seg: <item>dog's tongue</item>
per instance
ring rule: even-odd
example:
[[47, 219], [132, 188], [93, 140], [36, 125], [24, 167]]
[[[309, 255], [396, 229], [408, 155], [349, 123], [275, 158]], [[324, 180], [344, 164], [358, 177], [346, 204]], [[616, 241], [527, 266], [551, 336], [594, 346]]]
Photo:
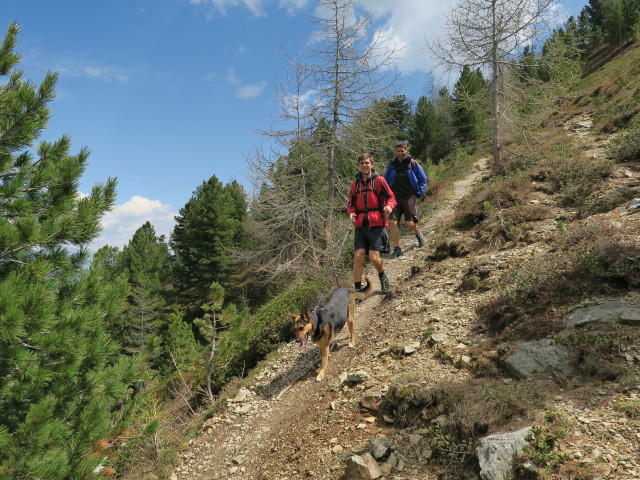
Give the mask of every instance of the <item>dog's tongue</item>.
[[301, 349], [305, 347], [306, 345], [307, 339], [305, 338], [307, 337], [303, 338], [301, 342], [300, 341], [300, 345], [299, 348]]

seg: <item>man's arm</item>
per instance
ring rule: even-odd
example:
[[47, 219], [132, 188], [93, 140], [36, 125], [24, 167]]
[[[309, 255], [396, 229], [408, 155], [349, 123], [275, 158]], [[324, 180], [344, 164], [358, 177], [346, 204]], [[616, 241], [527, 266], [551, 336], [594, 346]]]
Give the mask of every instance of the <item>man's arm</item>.
[[396, 205], [396, 200], [395, 196], [393, 192], [386, 181], [383, 177], [378, 177], [381, 185], [379, 197], [382, 201], [384, 208], [385, 213], [390, 213]]
[[423, 196], [425, 192], [428, 181], [425, 171], [421, 165], [414, 161], [414, 166], [413, 170], [417, 180], [418, 184], [418, 189], [417, 196]]

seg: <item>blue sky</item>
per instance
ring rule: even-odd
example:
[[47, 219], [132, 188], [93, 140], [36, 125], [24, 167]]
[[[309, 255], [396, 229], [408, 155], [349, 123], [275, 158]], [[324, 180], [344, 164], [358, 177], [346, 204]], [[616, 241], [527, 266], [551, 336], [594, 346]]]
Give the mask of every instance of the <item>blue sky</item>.
[[[149, 219], [159, 234], [169, 234], [173, 227], [173, 218], [201, 183], [214, 175], [224, 183], [235, 179], [248, 187], [246, 157], [263, 139], [255, 132], [269, 128], [275, 113], [275, 86], [284, 79], [288, 59], [281, 52], [296, 54], [309, 38], [311, 27], [307, 18], [317, 4], [309, 0], [0, 0], [0, 26], [15, 20], [21, 27], [17, 51], [23, 56], [19, 67], [33, 83], [39, 83], [48, 69], [59, 73], [56, 98], [50, 105], [52, 119], [40, 139], [52, 141], [66, 133], [72, 137], [74, 153], [87, 146], [92, 153], [79, 189], [84, 192], [110, 177], [118, 177], [118, 199], [114, 210], [103, 218], [103, 234], [91, 245], [93, 249], [106, 244], [123, 247], [139, 226]], [[396, 70], [402, 72], [400, 91], [414, 102], [429, 89], [428, 73], [434, 66], [425, 49], [425, 39], [437, 38], [449, 4], [440, 0], [363, 0], [363, 7], [373, 14], [374, 27], [403, 48]], [[560, 3], [560, 21], [570, 14], [576, 15], [588, 0], [566, 0]]]

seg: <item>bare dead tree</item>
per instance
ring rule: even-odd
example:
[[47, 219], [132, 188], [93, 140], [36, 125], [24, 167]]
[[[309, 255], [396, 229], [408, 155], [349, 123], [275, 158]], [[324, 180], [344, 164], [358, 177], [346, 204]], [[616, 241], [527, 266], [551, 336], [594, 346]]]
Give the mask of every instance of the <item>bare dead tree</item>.
[[[254, 241], [249, 247], [237, 253], [236, 258], [255, 281], [282, 283], [289, 282], [312, 271], [318, 272], [318, 267], [333, 264], [334, 248], [343, 232], [332, 224], [337, 209], [345, 198], [355, 169], [355, 157], [372, 144], [364, 134], [360, 134], [364, 112], [370, 110], [373, 103], [388, 94], [395, 79], [390, 69], [394, 51], [386, 48], [381, 37], [367, 38], [370, 16], [358, 17], [355, 0], [319, 0], [320, 8], [311, 19], [313, 26], [312, 39], [298, 58], [289, 57], [289, 76], [277, 86], [278, 111], [270, 129], [260, 132], [266, 141], [247, 158], [253, 187], [249, 228]], [[350, 172], [344, 161], [349, 155], [354, 167]]]
[[557, 0], [462, 0], [461, 3], [451, 9], [447, 16], [446, 31], [442, 38], [432, 43], [426, 43], [429, 49], [443, 66], [448, 70], [466, 65], [488, 71], [491, 84], [491, 102], [493, 129], [492, 147], [494, 173], [503, 173], [501, 133], [502, 120], [505, 120], [505, 110], [506, 93], [509, 89], [510, 72], [522, 67], [519, 56], [525, 46], [532, 45], [541, 31], [548, 28]]
[[313, 40], [304, 51], [303, 62], [296, 61], [297, 65], [310, 75], [313, 84], [314, 115], [327, 121], [326, 160], [327, 203], [324, 217], [325, 225], [325, 245], [330, 248], [332, 243], [332, 222], [339, 192], [338, 157], [342, 135], [354, 118], [375, 101], [388, 93], [395, 80], [386, 76], [395, 58], [396, 50], [388, 45], [380, 35], [376, 34], [373, 39], [367, 38], [366, 34], [371, 24], [371, 15], [358, 16], [356, 0], [318, 0], [320, 7], [312, 20], [316, 28], [313, 32]]
[[314, 106], [305, 102], [305, 92], [309, 78], [309, 73], [295, 66], [285, 81], [278, 88], [278, 122], [270, 130], [259, 132], [270, 140], [269, 150], [258, 148], [247, 158], [254, 197], [250, 203], [251, 214], [248, 229], [253, 239], [250, 245], [236, 254], [236, 260], [250, 272], [253, 281], [261, 283], [283, 283], [307, 274], [309, 268], [318, 268], [323, 254], [319, 238], [325, 209], [321, 201], [325, 187], [318, 144], [319, 129], [313, 113]]

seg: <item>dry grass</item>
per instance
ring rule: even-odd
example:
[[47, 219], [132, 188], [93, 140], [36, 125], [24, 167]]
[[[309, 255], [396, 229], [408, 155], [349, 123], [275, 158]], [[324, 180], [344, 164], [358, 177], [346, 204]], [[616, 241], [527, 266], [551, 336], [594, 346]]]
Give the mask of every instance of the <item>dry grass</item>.
[[574, 304], [582, 297], [597, 294], [610, 294], [615, 291], [640, 288], [640, 245], [637, 240], [637, 232], [622, 232], [616, 225], [597, 219], [570, 226], [566, 233], [559, 233], [557, 238], [558, 250], [546, 256], [513, 265], [511, 270], [502, 280], [501, 294], [480, 308], [478, 312], [481, 319], [492, 332], [500, 333], [509, 327], [510, 333], [529, 338], [542, 338], [557, 331], [562, 326], [558, 322], [557, 307]]
[[532, 385], [523, 383], [500, 383], [490, 379], [477, 379], [469, 382], [441, 384], [429, 387], [411, 382], [394, 384], [386, 396], [385, 407], [388, 411], [393, 411], [397, 422], [402, 427], [427, 427], [433, 424], [433, 420], [444, 414], [448, 420], [442, 425], [442, 432], [450, 437], [450, 443], [460, 445], [465, 441], [475, 449], [475, 441], [489, 432], [534, 421], [545, 404], [544, 394]]
[[525, 175], [519, 173], [503, 177], [495, 177], [488, 182], [475, 189], [472, 193], [461, 201], [456, 210], [454, 218], [454, 226], [463, 229], [470, 229], [488, 218], [493, 212], [515, 206], [529, 203], [533, 189], [530, 179]]

